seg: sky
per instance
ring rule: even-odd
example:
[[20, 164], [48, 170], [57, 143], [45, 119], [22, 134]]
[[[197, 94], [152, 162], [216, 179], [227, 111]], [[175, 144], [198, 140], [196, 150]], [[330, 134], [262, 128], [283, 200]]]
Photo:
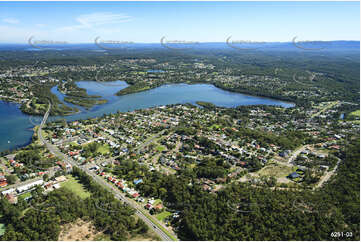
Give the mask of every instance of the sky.
[[231, 36], [233, 41], [283, 42], [290, 42], [296, 35], [299, 41], [332, 40], [360, 40], [360, 2], [355, 2], [0, 2], [0, 43], [27, 43], [31, 36], [33, 41], [48, 41], [74, 43], [94, 43], [95, 38], [105, 41], [111, 41], [141, 43], [159, 43], [161, 38], [164, 37], [169, 41], [224, 42]]

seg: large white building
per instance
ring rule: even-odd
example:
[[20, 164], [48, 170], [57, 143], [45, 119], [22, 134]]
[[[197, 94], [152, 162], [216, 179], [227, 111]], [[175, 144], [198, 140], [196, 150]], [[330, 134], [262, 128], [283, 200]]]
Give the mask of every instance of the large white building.
[[2, 195], [6, 196], [4, 195], [9, 194], [10, 194], [14, 192], [16, 190], [13, 188], [6, 190], [2, 192]]
[[41, 178], [41, 180], [38, 180], [25, 185], [21, 186], [17, 188], [16, 189], [17, 192], [20, 193], [28, 190], [38, 185], [40, 185], [44, 184], [44, 182]]

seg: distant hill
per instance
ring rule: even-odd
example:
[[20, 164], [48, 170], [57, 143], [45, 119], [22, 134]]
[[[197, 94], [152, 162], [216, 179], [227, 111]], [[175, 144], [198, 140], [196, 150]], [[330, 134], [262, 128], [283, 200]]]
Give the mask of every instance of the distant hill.
[[[166, 46], [170, 46], [172, 48], [200, 50], [207, 49], [216, 49], [220, 50], [225, 49], [246, 50], [269, 51], [302, 51], [306, 49], [312, 51], [337, 51], [350, 50], [354, 51], [360, 49], [360, 41], [347, 41], [343, 40], [337, 41], [326, 41], [304, 42], [295, 40], [295, 43], [291, 42], [276, 42], [254, 43], [238, 43], [230, 41], [226, 42], [211, 42], [199, 43], [179, 44], [175, 44], [147, 43], [121, 44], [101, 44], [110, 49], [157, 49], [166, 48]], [[95, 43], [75, 44], [49, 45], [39, 46], [42, 48], [35, 48], [27, 44], [16, 44], [4, 43], [0, 45], [0, 51], [10, 51], [8, 50], [17, 51], [17, 50], [24, 51], [32, 51], [55, 50], [59, 51], [66, 50], [82, 50], [107, 51], [99, 47]]]

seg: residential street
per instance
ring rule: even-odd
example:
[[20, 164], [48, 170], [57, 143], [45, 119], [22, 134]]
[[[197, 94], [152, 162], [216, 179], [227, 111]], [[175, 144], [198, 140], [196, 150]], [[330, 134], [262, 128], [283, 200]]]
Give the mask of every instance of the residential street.
[[[132, 207], [136, 210], [136, 215], [140, 217], [149, 227], [151, 229], [163, 240], [168, 241], [173, 240], [165, 233], [159, 228], [160, 224], [156, 224], [143, 214], [144, 213], [133, 200], [131, 200], [122, 195], [120, 191], [116, 188], [90, 171], [78, 165], [73, 159], [62, 153], [59, 150], [56, 146], [54, 146], [45, 140], [41, 133], [43, 125], [44, 125], [48, 117], [51, 107], [51, 103], [49, 103], [49, 107], [38, 130], [38, 136], [41, 142], [46, 145], [50, 152], [59, 157], [64, 161], [68, 163], [74, 167], [77, 167], [83, 171], [90, 176], [102, 186], [115, 195], [115, 197], [126, 203]], [[151, 137], [153, 138], [147, 142], [151, 142], [152, 139], [157, 137]], [[157, 134], [158, 135], [161, 133]]]

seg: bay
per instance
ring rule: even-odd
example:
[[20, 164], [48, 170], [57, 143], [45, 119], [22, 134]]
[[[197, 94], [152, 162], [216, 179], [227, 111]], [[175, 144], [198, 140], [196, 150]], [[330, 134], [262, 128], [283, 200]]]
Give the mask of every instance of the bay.
[[[209, 84], [170, 84], [146, 91], [122, 96], [114, 96], [116, 92], [128, 86], [123, 80], [105, 84], [92, 81], [81, 81], [76, 83], [80, 87], [85, 88], [90, 95], [98, 95], [108, 100], [108, 103], [101, 105], [96, 105], [89, 110], [72, 104], [66, 103], [67, 105], [78, 108], [82, 112], [68, 116], [64, 116], [51, 117], [50, 121], [57, 119], [64, 118], [69, 121], [98, 117], [104, 114], [114, 113], [118, 111], [123, 112], [132, 111], [138, 109], [142, 109], [170, 104], [189, 103], [195, 104], [196, 101], [210, 102], [218, 106], [229, 107], [234, 107], [242, 105], [276, 105], [288, 108], [294, 106], [294, 104], [273, 99], [253, 96], [226, 91]], [[0, 101], [0, 151], [11, 149], [28, 144], [30, 142], [34, 125], [40, 123], [40, 117], [36, 118], [23, 114], [19, 109], [19, 105]], [[53, 87], [52, 91], [60, 100], [64, 101], [64, 95], [57, 91], [57, 87]]]

